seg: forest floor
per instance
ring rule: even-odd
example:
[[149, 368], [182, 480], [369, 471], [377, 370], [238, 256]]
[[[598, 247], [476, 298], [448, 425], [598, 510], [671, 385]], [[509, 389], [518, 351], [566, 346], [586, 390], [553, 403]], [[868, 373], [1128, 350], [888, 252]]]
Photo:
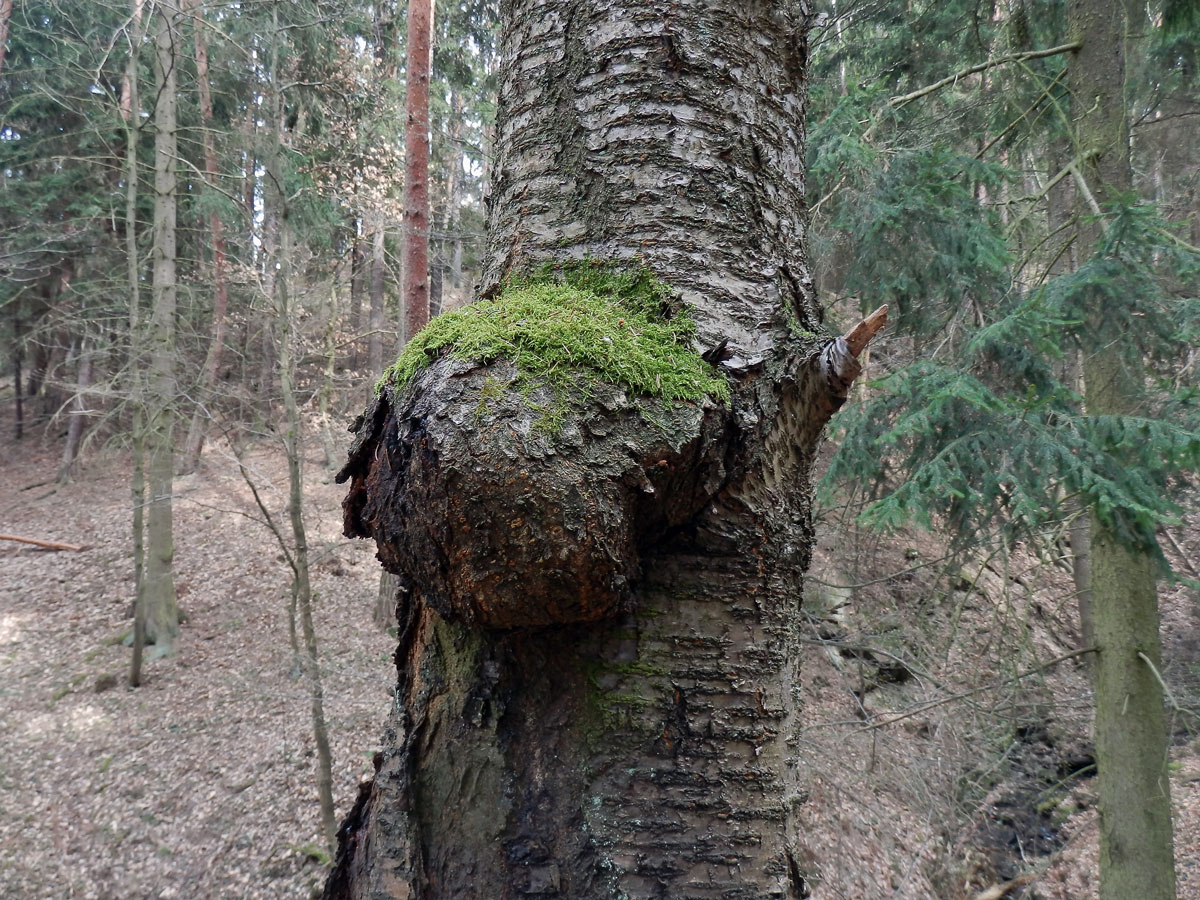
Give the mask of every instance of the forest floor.
[[[0, 540], [0, 898], [109, 900], [307, 897], [324, 882], [310, 702], [303, 680], [294, 677], [288, 630], [290, 572], [227, 448], [211, 447], [198, 474], [177, 479], [174, 508], [177, 588], [185, 619], [176, 656], [147, 663], [142, 688], [127, 688], [130, 651], [121, 640], [129, 632], [133, 577], [128, 464], [113, 458], [86, 466], [71, 485], [54, 486], [57, 457], [26, 442], [0, 447], [0, 532], [84, 545], [84, 552], [54, 552]], [[371, 621], [380, 574], [371, 545], [341, 536], [341, 487], [323, 482], [324, 472], [314, 454], [306, 469], [307, 523], [314, 564], [315, 610], [339, 820], [354, 801], [358, 779], [369, 771], [392, 694], [394, 639]], [[265, 445], [247, 454], [247, 465], [276, 522], [287, 528], [285, 459], [277, 447]]]
[[[199, 473], [176, 482], [175, 527], [177, 585], [186, 620], [175, 657], [150, 661], [141, 689], [126, 687], [132, 587], [128, 463], [111, 455], [85, 466], [73, 484], [54, 486], [57, 455], [30, 441], [0, 447], [0, 532], [85, 545], [83, 552], [51, 552], [0, 540], [0, 898], [107, 900], [306, 898], [318, 892], [326, 871], [320, 835], [309, 697], [293, 669], [288, 633], [289, 570], [227, 447], [211, 446]], [[804, 634], [811, 650], [802, 667], [806, 723], [798, 746], [810, 779], [800, 827], [814, 899], [974, 900], [998, 884], [1024, 900], [1088, 900], [1096, 891], [1096, 822], [1090, 764], [1090, 695], [1084, 666], [1069, 659], [1013, 680], [1075, 647], [1069, 574], [1020, 550], [946, 568], [939, 543], [929, 535], [865, 536], [828, 513], [806, 593]], [[327, 483], [315, 448], [306, 467], [307, 522], [314, 561], [315, 602], [338, 817], [344, 816], [371, 761], [392, 695], [394, 639], [373, 623], [379, 571], [371, 545], [341, 536], [341, 487]], [[1200, 609], [1195, 592], [1175, 584], [1162, 592], [1165, 675], [1182, 710], [1173, 716], [1172, 780], [1180, 899], [1200, 897]], [[278, 445], [263, 443], [245, 461], [276, 522], [285, 525], [286, 469]], [[1193, 513], [1173, 560], [1182, 571], [1200, 557], [1200, 519]]]

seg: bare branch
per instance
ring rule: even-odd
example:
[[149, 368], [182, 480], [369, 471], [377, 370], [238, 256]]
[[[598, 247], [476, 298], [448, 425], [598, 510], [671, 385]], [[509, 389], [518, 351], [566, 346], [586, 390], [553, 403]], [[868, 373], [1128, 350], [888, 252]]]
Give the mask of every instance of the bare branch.
[[1081, 49], [1082, 42], [1076, 41], [1071, 43], [1042, 50], [1028, 51], [994, 59], [968, 67], [929, 85], [904, 95], [891, 98], [888, 102], [892, 108], [899, 108], [912, 101], [932, 93], [963, 78], [992, 68], [1011, 63], [1052, 56]]

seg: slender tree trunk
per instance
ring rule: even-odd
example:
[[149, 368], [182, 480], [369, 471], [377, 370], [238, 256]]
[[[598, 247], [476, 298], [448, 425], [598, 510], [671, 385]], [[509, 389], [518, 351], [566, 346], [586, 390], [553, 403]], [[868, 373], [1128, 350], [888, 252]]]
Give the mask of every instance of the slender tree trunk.
[[349, 360], [349, 367], [354, 370], [362, 365], [362, 357], [360, 336], [367, 326], [363, 319], [363, 286], [365, 266], [365, 258], [362, 235], [360, 226], [361, 218], [356, 214], [353, 221], [354, 233], [352, 240], [350, 278], [349, 326], [354, 337]]
[[125, 230], [126, 277], [129, 296], [129, 321], [130, 345], [127, 380], [131, 415], [131, 439], [133, 462], [131, 498], [134, 572], [134, 619], [133, 648], [129, 680], [130, 687], [140, 686], [146, 634], [144, 523], [145, 488], [145, 431], [142, 405], [143, 395], [140, 293], [140, 268], [137, 213], [140, 172], [137, 156], [140, 122], [138, 68], [142, 38], [142, 20], [143, 0], [133, 0], [130, 33], [130, 53], [122, 88], [120, 108], [125, 128], [126, 143], [125, 176], [126, 181]]
[[438, 264], [440, 283], [436, 299], [431, 284], [430, 315], [436, 317], [442, 310], [447, 292], [452, 296], [457, 293], [461, 279], [462, 251], [459, 232], [462, 185], [462, 102], [458, 91], [451, 91], [446, 153], [447, 163], [445, 202], [441, 218], [443, 235], [439, 243], [440, 248]]
[[429, 86], [431, 59], [433, 19], [432, 0], [410, 0], [408, 13], [406, 122], [405, 139], [405, 228], [404, 291], [405, 322], [403, 339], [406, 343], [425, 326], [429, 318], [429, 195], [428, 172], [429, 150]]
[[[1096, 702], [1095, 730], [1099, 788], [1101, 900], [1175, 900], [1167, 737], [1164, 718], [1155, 562], [1148, 551], [1120, 543], [1111, 521], [1093, 509], [1090, 522], [1092, 575], [1091, 589], [1097, 651], [1093, 668]], [[1128, 0], [1069, 0], [1068, 13], [1073, 38], [1083, 42], [1071, 68], [1072, 105], [1084, 180], [1099, 203], [1132, 189], [1125, 78], [1126, 45], [1141, 8]], [[1108, 301], [1098, 291], [1091, 325], [1092, 345], [1083, 349], [1084, 400], [1088, 416], [1136, 414], [1143, 394], [1142, 376], [1124, 356], [1125, 336], [1113, 331], [1103, 305]], [[1101, 225], [1088, 209], [1081, 209], [1080, 245], [1090, 251], [1098, 245]]]
[[336, 841], [336, 820], [332, 793], [331, 752], [323, 709], [323, 691], [317, 641], [312, 613], [312, 593], [307, 539], [303, 513], [303, 471], [302, 421], [295, 394], [290, 301], [290, 232], [285, 212], [281, 223], [279, 257], [280, 269], [276, 284], [277, 308], [280, 326], [279, 358], [280, 386], [286, 421], [284, 438], [289, 472], [289, 516], [293, 540], [296, 586], [295, 597], [304, 644], [302, 667], [310, 693], [311, 715], [317, 752], [317, 783], [323, 834], [327, 847], [334, 848]]
[[146, 427], [148, 497], [146, 521], [148, 536], [145, 578], [146, 640], [154, 643], [159, 656], [173, 653], [179, 625], [175, 593], [173, 563], [174, 555], [172, 501], [174, 466], [173, 434], [178, 394], [175, 367], [177, 164], [177, 71], [181, 41], [179, 3], [168, 0], [155, 5], [155, 187], [152, 291], [153, 299], [148, 344], [147, 422]]
[[278, 355], [280, 387], [285, 417], [284, 443], [288, 462], [289, 484], [288, 512], [292, 535], [293, 595], [299, 617], [304, 646], [301, 663], [310, 694], [310, 707], [317, 753], [317, 784], [324, 840], [328, 847], [334, 847], [336, 824], [332, 791], [331, 752], [323, 709], [323, 690], [312, 608], [312, 594], [303, 497], [303, 425], [296, 396], [293, 347], [295, 339], [291, 300], [293, 284], [289, 201], [280, 190], [284, 182], [283, 97], [279, 71], [281, 34], [278, 3], [272, 4], [273, 36], [270, 65], [272, 125], [267, 165], [268, 173], [264, 199], [273, 210], [278, 239], [274, 255], [267, 259], [268, 268], [275, 272], [272, 295], [279, 332]]
[[345, 506], [347, 534], [375, 537], [384, 564], [400, 578], [398, 685], [377, 774], [347, 820], [326, 897], [508, 900], [532, 895], [577, 898], [797, 898], [809, 895], [807, 864], [822, 848], [804, 846], [805, 770], [798, 756], [801, 581], [813, 546], [809, 470], [822, 425], [845, 397], [862, 343], [824, 335], [804, 251], [804, 86], [808, 17], [798, 3], [725, 7], [696, 0], [663, 8], [647, 0], [510, 0], [501, 5], [505, 45], [483, 292], [493, 296], [506, 275], [546, 262], [587, 259], [650, 267], [693, 311], [699, 345], [732, 380], [732, 403], [673, 404], [596, 385], [586, 399], [571, 398], [562, 442], [536, 436], [529, 402], [516, 390], [488, 397], [488, 425], [477, 424], [483, 390], [514, 377], [511, 366], [441, 359], [403, 391], [386, 390], [365, 414], [344, 478], [353, 481]]
[[[210, 343], [197, 387], [198, 402], [193, 412], [180, 472], [185, 473], [194, 471], [199, 463], [208, 424], [217, 376], [224, 346], [228, 300], [226, 250], [223, 224], [215, 207], [208, 216], [212, 248], [213, 307]], [[210, 186], [216, 183], [218, 172], [213, 130], [214, 122], [210, 84], [206, 36], [200, 0], [189, 0], [188, 11], [192, 18], [198, 92], [200, 104], [205, 175]]]
[[[384, 334], [387, 315], [385, 285], [387, 277], [386, 238], [387, 218], [381, 205], [364, 212], [365, 233], [370, 235], [369, 280], [369, 305], [368, 370], [373, 373], [379, 373], [384, 366]], [[374, 32], [374, 51], [379, 70], [379, 78], [386, 92], [396, 77], [397, 65], [395, 7], [391, 0], [374, 0], [372, 5]], [[395, 330], [402, 336], [403, 329], [401, 324]]]
[[22, 440], [24, 427], [24, 413], [22, 372], [23, 352], [23, 342], [20, 313], [14, 314], [13, 363], [14, 387], [14, 428], [13, 432], [14, 440]]
[[334, 437], [331, 410], [334, 392], [337, 355], [337, 330], [339, 312], [337, 278], [330, 285], [327, 304], [327, 316], [324, 334], [324, 367], [322, 380], [318, 393], [318, 409], [322, 442], [327, 474], [332, 475], [336, 470], [340, 462], [340, 450]]
[[385, 308], [386, 249], [385, 232], [382, 214], [375, 212], [372, 217], [373, 224], [370, 262], [369, 266], [370, 276], [368, 356], [368, 370], [373, 373], [381, 372], [384, 366], [383, 360]]
[[89, 339], [85, 338], [81, 340], [78, 359], [75, 397], [73, 401], [66, 440], [64, 446], [57, 480], [61, 485], [70, 481], [71, 474], [79, 449], [84, 428], [87, 405], [85, 399], [85, 395], [92, 382], [92, 374], [94, 351]]

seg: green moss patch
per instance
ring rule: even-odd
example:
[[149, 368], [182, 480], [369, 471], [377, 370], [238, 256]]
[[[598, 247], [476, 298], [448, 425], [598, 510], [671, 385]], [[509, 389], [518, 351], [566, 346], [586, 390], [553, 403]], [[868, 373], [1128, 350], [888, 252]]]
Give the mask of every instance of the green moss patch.
[[670, 399], [698, 401], [707, 395], [723, 401], [729, 400], [729, 385], [689, 344], [696, 326], [686, 310], [674, 309], [669, 290], [643, 270], [617, 274], [605, 266], [588, 262], [542, 272], [510, 283], [498, 295], [436, 318], [410, 342], [395, 363], [385, 371], [376, 390], [389, 383], [401, 388], [431, 361], [445, 354], [486, 363], [508, 358], [524, 377], [562, 385], [578, 385], [581, 375], [615, 384], [633, 393]]

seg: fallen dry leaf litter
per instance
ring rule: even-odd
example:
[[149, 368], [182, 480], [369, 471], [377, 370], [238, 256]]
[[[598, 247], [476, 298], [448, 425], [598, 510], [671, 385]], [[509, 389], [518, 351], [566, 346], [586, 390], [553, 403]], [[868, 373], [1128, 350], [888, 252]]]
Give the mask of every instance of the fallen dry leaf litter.
[[[0, 531], [89, 545], [84, 553], [52, 552], [0, 541], [0, 898], [107, 900], [307, 898], [323, 883], [309, 703], [302, 680], [293, 678], [287, 624], [290, 573], [227, 449], [211, 448], [199, 473], [176, 481], [176, 572], [181, 605], [187, 616], [176, 657], [150, 662], [142, 689], [126, 688], [132, 574], [127, 464], [117, 458], [90, 464], [71, 485], [39, 484], [57, 469], [55, 454], [27, 444], [6, 446], [0, 473]], [[1084, 778], [1047, 795], [1044, 772], [1088, 751], [1090, 696], [1083, 668], [1068, 661], [1041, 678], [922, 711], [924, 704], [1008, 675], [1029, 660], [1045, 660], [1073, 646], [1069, 578], [1017, 554], [1002, 566], [994, 558], [951, 588], [935, 584], [936, 565], [878, 583], [873, 578], [939, 558], [942, 549], [928, 536], [847, 541], [830, 530], [818, 547], [806, 603], [805, 726], [797, 748], [807, 777], [800, 825], [813, 898], [970, 898], [1014, 878], [1009, 897], [1080, 900], [1096, 897], [1094, 787]], [[307, 465], [306, 492], [318, 628], [339, 817], [346, 812], [378, 741], [391, 697], [393, 639], [372, 622], [379, 572], [370, 544], [341, 537], [340, 487], [327, 483], [314, 455]], [[1194, 716], [1176, 715], [1173, 773], [1180, 898], [1200, 897], [1200, 747]], [[1200, 613], [1194, 592], [1176, 586], [1163, 593], [1164, 639], [1180, 704], [1194, 711], [1200, 693]], [[279, 525], [285, 525], [286, 471], [278, 447], [262, 445], [246, 457], [254, 479]], [[1181, 550], [1200, 556], [1197, 522], [1182, 532]], [[852, 591], [821, 587], [818, 583], [874, 582]], [[914, 709], [915, 714], [884, 727], [866, 727]]]
[[[0, 474], [0, 531], [88, 544], [82, 553], [52, 552], [0, 541], [0, 898], [132, 900], [139, 898], [304, 898], [323, 881], [315, 784], [315, 755], [305, 682], [293, 677], [287, 622], [290, 572], [228, 453], [210, 451], [199, 474], [177, 480], [175, 510], [176, 574], [181, 607], [187, 616], [176, 657], [151, 661], [138, 691], [126, 688], [130, 650], [119, 642], [130, 626], [132, 570], [127, 469], [115, 460], [92, 465], [72, 485], [29, 487], [57, 470], [52, 454], [9, 445]], [[371, 620], [379, 572], [370, 546], [340, 536], [340, 487], [325, 483], [314, 458], [307, 467], [308, 525], [314, 561], [315, 607], [339, 817], [346, 812], [379, 739], [394, 680], [390, 656], [394, 641]], [[286, 474], [281, 453], [263, 447], [247, 457], [255, 480], [278, 522], [285, 526]]]

